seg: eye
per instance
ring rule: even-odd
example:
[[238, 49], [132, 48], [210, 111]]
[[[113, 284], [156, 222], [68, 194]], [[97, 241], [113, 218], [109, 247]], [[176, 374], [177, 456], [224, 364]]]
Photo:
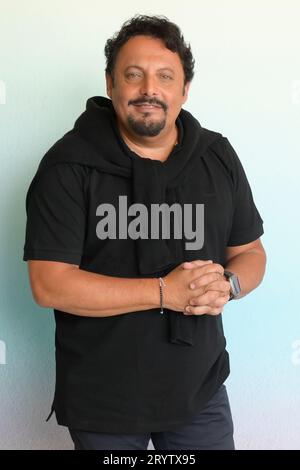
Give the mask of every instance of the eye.
[[127, 78], [132, 79], [140, 78], [141, 76], [141, 74], [137, 72], [128, 72], [126, 75]]
[[166, 81], [173, 80], [173, 77], [167, 74], [161, 74], [160, 77], [164, 80]]

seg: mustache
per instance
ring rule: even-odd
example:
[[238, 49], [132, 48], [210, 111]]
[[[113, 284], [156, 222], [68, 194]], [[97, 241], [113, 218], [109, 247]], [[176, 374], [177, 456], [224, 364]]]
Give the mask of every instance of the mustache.
[[147, 99], [141, 97], [135, 100], [130, 100], [128, 103], [128, 105], [137, 105], [142, 104], [157, 105], [161, 106], [164, 111], [167, 111], [168, 107], [167, 104], [160, 100], [155, 98], [151, 98]]

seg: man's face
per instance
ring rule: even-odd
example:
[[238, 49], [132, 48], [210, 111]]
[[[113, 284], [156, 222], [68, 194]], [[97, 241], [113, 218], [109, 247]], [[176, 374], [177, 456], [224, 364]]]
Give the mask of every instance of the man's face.
[[127, 41], [122, 47], [118, 53], [113, 74], [113, 81], [111, 75], [106, 75], [107, 85], [107, 94], [111, 98], [121, 126], [138, 136], [154, 136], [172, 129], [182, 106], [187, 98], [189, 84], [184, 85], [184, 73], [182, 64], [178, 54], [167, 49], [161, 40], [146, 36], [135, 36]]

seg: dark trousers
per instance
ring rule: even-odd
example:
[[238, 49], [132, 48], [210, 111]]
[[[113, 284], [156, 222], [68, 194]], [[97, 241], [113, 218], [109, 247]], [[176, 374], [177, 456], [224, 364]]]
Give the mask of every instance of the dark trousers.
[[121, 434], [81, 431], [82, 430], [69, 429], [72, 438], [75, 446], [75, 450], [147, 450], [150, 439], [152, 440], [155, 450], [234, 450], [233, 429], [233, 425], [230, 406], [225, 385], [223, 384], [216, 393], [201, 411], [195, 417], [189, 424], [182, 425], [175, 430], [159, 432], [153, 432], [138, 434]]

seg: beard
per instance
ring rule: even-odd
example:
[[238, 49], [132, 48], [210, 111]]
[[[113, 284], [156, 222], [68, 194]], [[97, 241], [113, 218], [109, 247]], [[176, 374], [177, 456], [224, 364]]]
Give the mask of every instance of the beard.
[[127, 121], [128, 125], [137, 135], [144, 136], [152, 137], [157, 136], [166, 125], [166, 118], [158, 121], [154, 120], [149, 120], [145, 119], [151, 114], [147, 112], [143, 114], [143, 119], [136, 119], [131, 115], [129, 115]]

